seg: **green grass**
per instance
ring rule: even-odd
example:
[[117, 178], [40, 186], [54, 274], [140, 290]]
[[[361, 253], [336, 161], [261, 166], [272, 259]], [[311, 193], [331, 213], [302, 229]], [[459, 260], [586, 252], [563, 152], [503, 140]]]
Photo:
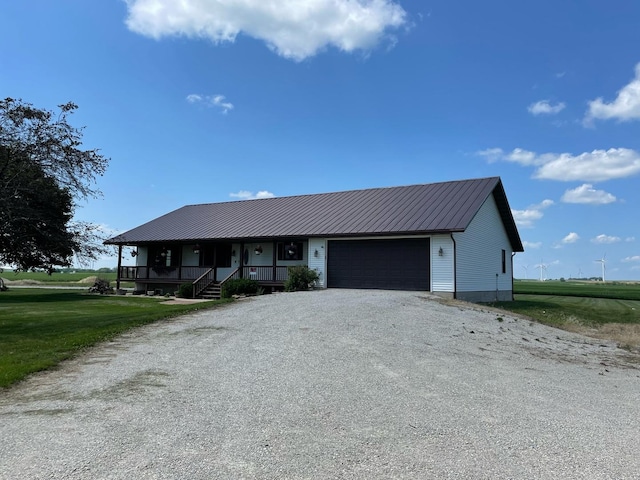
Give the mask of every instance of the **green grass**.
[[624, 300], [640, 300], [640, 284], [628, 284], [616, 282], [590, 282], [568, 281], [564, 282], [556, 281], [547, 281], [543, 282], [535, 281], [514, 281], [514, 294], [553, 295], [617, 299]]
[[22, 272], [16, 273], [6, 270], [0, 275], [8, 281], [30, 280], [50, 284], [60, 284], [77, 283], [89, 277], [96, 276], [112, 282], [116, 281], [116, 272], [94, 272], [88, 271], [72, 273], [53, 273], [50, 275], [44, 272]]
[[585, 297], [579, 296], [537, 295], [517, 294], [513, 302], [496, 302], [489, 305], [505, 310], [524, 315], [541, 323], [566, 330], [580, 333], [597, 338], [610, 340], [615, 342], [621, 347], [640, 353], [640, 301], [633, 300]]
[[[9, 282], [24, 282], [23, 285], [34, 286], [34, 285], [43, 284], [47, 286], [63, 286], [86, 287], [87, 289], [93, 285], [93, 282], [87, 282], [86, 280], [92, 277], [98, 277], [109, 281], [112, 287], [116, 287], [117, 274], [114, 272], [106, 272], [86, 271], [71, 273], [54, 273], [50, 275], [44, 272], [21, 272], [17, 273], [5, 270], [0, 276]], [[121, 288], [130, 288], [134, 287], [134, 282], [121, 282]], [[10, 287], [12, 283], [6, 283]]]
[[226, 302], [222, 301], [180, 305], [164, 305], [160, 303], [164, 298], [92, 295], [77, 291], [36, 289], [11, 289], [0, 293], [0, 387], [6, 387], [24, 378], [31, 373], [53, 367], [61, 361], [72, 357], [80, 351], [99, 342], [107, 340], [131, 328], [199, 309], [206, 308]]
[[617, 299], [547, 295], [527, 295], [517, 294], [513, 302], [498, 302], [491, 305], [507, 310], [525, 315], [543, 323], [555, 326], [562, 326], [568, 323], [577, 323], [589, 327], [596, 327], [610, 323], [640, 324], [640, 301]]

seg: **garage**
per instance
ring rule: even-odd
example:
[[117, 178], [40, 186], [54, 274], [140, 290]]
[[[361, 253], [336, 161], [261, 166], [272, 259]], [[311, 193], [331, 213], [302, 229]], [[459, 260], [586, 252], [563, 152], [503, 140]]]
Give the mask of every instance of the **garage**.
[[430, 244], [428, 238], [410, 238], [412, 239], [340, 240], [328, 241], [327, 270], [327, 283], [329, 288], [365, 288], [378, 289], [430, 291]]

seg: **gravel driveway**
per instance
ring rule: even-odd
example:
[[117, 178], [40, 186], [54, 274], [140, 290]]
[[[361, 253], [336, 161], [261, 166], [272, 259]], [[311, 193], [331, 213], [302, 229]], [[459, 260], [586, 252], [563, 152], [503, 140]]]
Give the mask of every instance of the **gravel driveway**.
[[329, 290], [261, 296], [142, 328], [95, 349], [55, 371], [44, 373], [0, 394], [0, 479], [172, 479], [369, 479], [373, 478], [548, 479], [640, 479], [640, 363], [612, 345], [462, 303], [439, 301], [431, 295], [414, 292]]

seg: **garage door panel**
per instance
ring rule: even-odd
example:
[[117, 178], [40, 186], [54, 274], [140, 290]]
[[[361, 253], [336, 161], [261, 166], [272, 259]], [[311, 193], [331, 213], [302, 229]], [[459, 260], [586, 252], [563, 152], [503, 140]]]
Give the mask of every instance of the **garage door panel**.
[[328, 284], [329, 288], [369, 288], [411, 290], [429, 290], [430, 286], [429, 265], [429, 239], [396, 239], [392, 240], [343, 240], [329, 241], [327, 262]]

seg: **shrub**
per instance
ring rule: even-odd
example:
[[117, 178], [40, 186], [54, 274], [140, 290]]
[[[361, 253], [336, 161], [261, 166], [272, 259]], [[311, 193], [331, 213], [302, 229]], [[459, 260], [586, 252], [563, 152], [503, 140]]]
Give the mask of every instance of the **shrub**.
[[191, 283], [184, 283], [179, 286], [177, 293], [177, 297], [178, 296], [182, 298], [192, 298], [193, 296], [193, 284]]
[[302, 291], [307, 290], [313, 286], [318, 279], [318, 273], [305, 265], [299, 265], [297, 266], [292, 266], [288, 268], [288, 278], [285, 282], [284, 287], [285, 291], [289, 292], [296, 291]]
[[114, 293], [114, 291], [110, 284], [108, 280], [97, 278], [93, 286], [89, 288], [89, 292], [92, 293], [106, 294], [110, 294]]
[[221, 298], [229, 298], [234, 295], [249, 294], [254, 294], [258, 293], [259, 285], [257, 281], [251, 279], [243, 278], [239, 278], [237, 279], [233, 279], [228, 281], [223, 285], [221, 293]]

